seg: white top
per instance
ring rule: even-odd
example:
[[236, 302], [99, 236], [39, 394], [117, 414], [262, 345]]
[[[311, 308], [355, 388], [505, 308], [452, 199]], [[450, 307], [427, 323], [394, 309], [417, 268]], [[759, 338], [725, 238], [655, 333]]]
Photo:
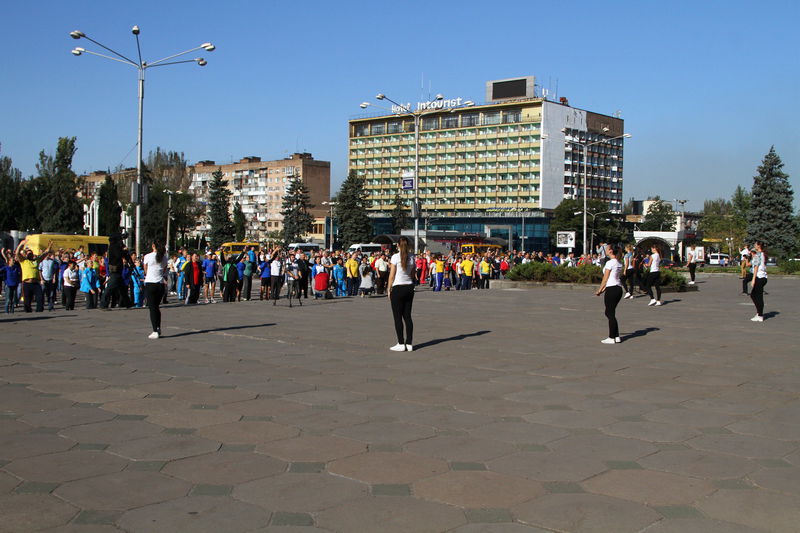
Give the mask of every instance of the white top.
[[74, 287], [79, 284], [79, 270], [72, 270], [68, 267], [63, 274], [63, 280], [64, 286]]
[[763, 252], [760, 252], [757, 254], [758, 258], [758, 264], [756, 268], [755, 277], [758, 278], [768, 278], [767, 274], [766, 263]]
[[696, 263], [696, 259], [697, 253], [695, 249], [690, 248], [688, 252], [689, 258], [688, 263], [692, 264]]
[[270, 262], [270, 270], [271, 276], [280, 276], [281, 272], [281, 261], [276, 258]]
[[622, 265], [616, 258], [612, 258], [607, 261], [603, 268], [604, 271], [609, 271], [610, 273], [608, 279], [606, 283], [606, 288], [614, 286], [621, 286], [620, 278], [622, 270]]
[[156, 258], [156, 252], [152, 252], [144, 256], [143, 263], [146, 267], [145, 283], [161, 283], [165, 280], [167, 273], [167, 265], [169, 260], [166, 253], [164, 255], [161, 262], [159, 263]]
[[396, 266], [396, 274], [392, 286], [405, 285], [409, 285], [414, 283], [413, 278], [411, 277], [415, 270], [415, 262], [414, 255], [409, 253], [407, 260], [407, 266], [405, 271], [400, 265], [400, 253], [395, 253], [391, 258], [390, 263]]
[[660, 270], [660, 256], [659, 254], [654, 252], [651, 256], [650, 267], [650, 272], [659, 272]]

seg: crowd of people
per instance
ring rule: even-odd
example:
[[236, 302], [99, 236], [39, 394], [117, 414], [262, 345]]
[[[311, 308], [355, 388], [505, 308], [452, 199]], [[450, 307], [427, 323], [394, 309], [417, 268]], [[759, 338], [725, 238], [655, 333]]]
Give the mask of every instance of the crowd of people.
[[[160, 336], [160, 305], [173, 296], [186, 305], [204, 304], [255, 300], [254, 281], [260, 281], [257, 299], [275, 304], [284, 297], [290, 307], [309, 298], [326, 299], [389, 294], [398, 331], [398, 346], [412, 346], [410, 312], [414, 286], [427, 285], [435, 292], [488, 289], [492, 280], [503, 279], [514, 266], [534, 262], [569, 268], [590, 264], [602, 266], [604, 275], [598, 295], [605, 293], [606, 315], [609, 321], [609, 336], [603, 343], [621, 342], [614, 311], [621, 299], [633, 299], [637, 291], [649, 295], [649, 306], [661, 306], [661, 257], [655, 245], [648, 254], [629, 245], [623, 249], [601, 243], [593, 253], [581, 255], [515, 251], [462, 254], [454, 251], [444, 254], [426, 252], [415, 256], [409, 251], [407, 238], [398, 242], [398, 252], [322, 251], [308, 253], [298, 250], [248, 248], [235, 255], [227, 255], [221, 250], [208, 250], [202, 254], [183, 249], [170, 254], [159, 244], [153, 243], [151, 253], [140, 258], [120, 244], [124, 235], [112, 236], [107, 253], [52, 248], [52, 241], [38, 257], [22, 241], [15, 250], [3, 248], [0, 269], [0, 288], [5, 285], [5, 312], [13, 314], [21, 302], [25, 312], [53, 310], [59, 300], [64, 310], [74, 310], [77, 296], [82, 293], [86, 309], [121, 307], [150, 307], [154, 338]], [[763, 289], [766, 282], [766, 252], [761, 242], [743, 254], [743, 292], [750, 294], [757, 312], [752, 321], [763, 321]], [[688, 248], [686, 265], [693, 285], [698, 258], [695, 246]], [[402, 323], [408, 332], [402, 336]]]

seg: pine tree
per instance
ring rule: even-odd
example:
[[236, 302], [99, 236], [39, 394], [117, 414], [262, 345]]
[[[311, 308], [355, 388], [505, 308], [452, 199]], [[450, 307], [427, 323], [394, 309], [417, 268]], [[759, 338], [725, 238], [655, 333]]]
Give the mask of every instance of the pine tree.
[[221, 169], [220, 168], [212, 174], [212, 179], [209, 185], [209, 197], [208, 210], [210, 227], [209, 238], [212, 248], [216, 249], [224, 242], [232, 240], [234, 236], [234, 228], [230, 218], [230, 214], [229, 210], [232, 193], [226, 186]]
[[310, 198], [308, 189], [300, 178], [294, 178], [290, 183], [287, 189], [282, 203], [283, 229], [283, 242], [288, 243], [303, 242], [304, 236], [313, 230], [313, 216], [307, 212], [310, 207], [314, 207], [308, 203]]
[[365, 179], [358, 177], [355, 173], [351, 172], [343, 183], [336, 197], [335, 216], [338, 222], [339, 240], [345, 249], [354, 243], [367, 243], [371, 241], [373, 233], [372, 222], [368, 215], [367, 209], [370, 205], [369, 194], [365, 187]]
[[7, 230], [18, 229], [18, 217], [20, 205], [19, 197], [21, 185], [21, 173], [18, 169], [14, 168], [11, 158], [4, 156], [0, 158], [0, 230]]
[[399, 193], [395, 195], [394, 202], [394, 206], [390, 214], [392, 219], [393, 233], [396, 234], [400, 234], [402, 230], [407, 228], [409, 224], [408, 211], [405, 202]]
[[764, 242], [773, 255], [786, 255], [793, 252], [797, 245], [797, 230], [793, 207], [793, 191], [789, 182], [787, 174], [782, 171], [783, 164], [773, 145], [758, 168], [758, 173], [755, 177], [751, 193], [751, 205], [749, 211], [747, 231], [747, 240], [751, 243], [758, 241]]
[[72, 169], [72, 160], [76, 150], [75, 137], [59, 137], [55, 158], [53, 159], [52, 174], [48, 176], [47, 189], [40, 204], [43, 231], [72, 234], [83, 232], [83, 219], [84, 211], [83, 206], [77, 196], [78, 186], [78, 177]]
[[107, 176], [104, 182], [98, 190], [98, 231], [100, 235], [108, 236], [120, 231], [120, 220], [122, 209], [118, 201], [118, 193], [116, 184], [110, 176]]
[[234, 231], [234, 237], [236, 242], [242, 242], [245, 240], [246, 228], [246, 218], [239, 203], [235, 201], [233, 211], [233, 220], [232, 220]]

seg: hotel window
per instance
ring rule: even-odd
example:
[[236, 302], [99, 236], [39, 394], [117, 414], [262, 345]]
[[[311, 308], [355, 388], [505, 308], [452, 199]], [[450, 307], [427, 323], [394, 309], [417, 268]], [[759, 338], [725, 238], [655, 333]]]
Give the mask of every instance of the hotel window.
[[490, 112], [484, 113], [483, 118], [484, 118], [483, 123], [485, 125], [493, 125], [501, 123], [501, 113], [498, 111], [494, 112]]
[[459, 124], [458, 116], [453, 114], [447, 114], [442, 119], [442, 128], [457, 128]]
[[439, 128], [439, 117], [427, 117], [423, 119], [422, 130], [431, 130]]
[[[479, 113], [462, 113], [461, 116], [461, 127], [468, 127], [475, 126], [479, 125]], [[474, 132], [470, 132], [470, 134], [474, 134]]]
[[[399, 121], [392, 121], [394, 122], [389, 122], [388, 127], [388, 133], [401, 133], [402, 131], [402, 123]], [[393, 137], [392, 141], [397, 141], [397, 139]]]
[[373, 135], [377, 135], [386, 133], [385, 127], [385, 123], [376, 123], [372, 124], [371, 132]]
[[364, 136], [369, 135], [369, 126], [366, 124], [357, 124], [355, 127], [355, 136]]
[[521, 110], [518, 109], [514, 110], [508, 110], [503, 112], [503, 123], [515, 123], [520, 122], [521, 118]]

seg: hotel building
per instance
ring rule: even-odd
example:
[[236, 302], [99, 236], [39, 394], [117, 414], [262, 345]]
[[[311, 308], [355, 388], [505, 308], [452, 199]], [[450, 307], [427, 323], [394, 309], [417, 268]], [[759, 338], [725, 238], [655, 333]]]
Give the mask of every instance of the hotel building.
[[[298, 179], [303, 181], [309, 192], [311, 208], [310, 213], [317, 219], [312, 234], [324, 234], [324, 217], [329, 210], [321, 203], [330, 199], [330, 162], [315, 160], [310, 153], [296, 153], [284, 159], [263, 162], [260, 157], [246, 157], [235, 163], [218, 165], [213, 161], [201, 161], [189, 169], [191, 181], [189, 191], [202, 203], [208, 203], [209, 186], [214, 171], [221, 170], [227, 186], [233, 193], [231, 207], [236, 201], [240, 204], [246, 219], [247, 238], [265, 242], [269, 233], [283, 230], [281, 208], [284, 195], [290, 183]], [[207, 215], [198, 221], [197, 231], [203, 233], [209, 232]]]
[[[623, 195], [623, 139], [609, 140], [622, 134], [624, 124], [621, 119], [571, 107], [565, 98], [555, 102], [536, 94], [533, 76], [487, 83], [485, 104], [464, 107], [462, 98], [402, 105], [421, 113], [419, 137], [419, 193], [422, 217], [449, 218], [502, 217], [521, 228], [513, 219], [523, 216], [541, 220], [565, 198], [583, 198], [583, 151], [577, 143], [600, 143], [588, 148], [588, 197], [606, 200], [611, 211], [621, 212]], [[371, 209], [376, 215], [392, 210], [396, 193], [403, 193], [409, 201], [413, 196], [413, 190], [402, 191], [403, 181], [409, 184], [414, 176], [415, 146], [413, 117], [401, 114], [397, 105], [390, 112], [357, 117], [349, 122], [349, 169], [365, 179], [372, 201]], [[529, 224], [529, 230], [539, 235], [523, 235], [543, 244], [541, 226]]]

